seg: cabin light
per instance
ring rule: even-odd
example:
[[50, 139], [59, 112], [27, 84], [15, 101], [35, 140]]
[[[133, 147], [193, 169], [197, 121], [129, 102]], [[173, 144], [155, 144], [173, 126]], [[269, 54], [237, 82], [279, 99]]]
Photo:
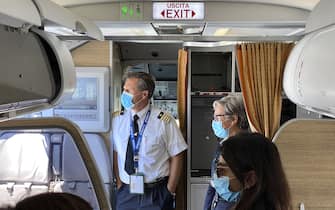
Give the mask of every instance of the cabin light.
[[156, 33], [149, 23], [135, 23], [137, 24], [131, 23], [116, 23], [105, 21], [98, 21], [96, 23], [102, 32], [104, 36], [152, 36], [157, 35]]
[[203, 28], [202, 28], [196, 27], [198, 28], [187, 28], [183, 29], [183, 34], [187, 35], [196, 34], [201, 34], [203, 30]]
[[46, 31], [57, 35], [68, 36], [83, 36], [84, 34], [79, 33], [71, 29], [65, 27], [57, 26], [45, 26], [44, 29]]
[[231, 30], [228, 28], [219, 28], [214, 32], [214, 36], [224, 36]]
[[220, 41], [216, 42], [184, 42], [183, 45], [185, 47], [206, 47], [204, 48], [213, 47], [217, 47], [228, 46], [237, 44], [237, 42], [235, 41]]
[[201, 35], [203, 32], [206, 24], [205, 23], [191, 24], [170, 23], [169, 23], [151, 23], [152, 26], [159, 35]]

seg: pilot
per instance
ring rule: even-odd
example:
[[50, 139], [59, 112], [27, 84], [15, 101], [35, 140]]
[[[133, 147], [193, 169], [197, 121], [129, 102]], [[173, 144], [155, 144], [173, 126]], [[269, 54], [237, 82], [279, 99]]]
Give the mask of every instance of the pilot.
[[116, 180], [117, 189], [116, 196], [116, 210], [138, 210], [142, 209], [151, 210], [169, 210], [175, 208], [175, 194], [177, 185], [181, 174], [183, 158], [183, 151], [187, 149], [187, 145], [174, 119], [170, 114], [161, 111], [150, 104], [150, 99], [153, 94], [155, 86], [154, 80], [148, 73], [142, 72], [128, 72], [124, 75], [123, 82], [123, 92], [121, 96], [121, 103], [125, 110], [114, 114], [112, 122], [112, 127], [111, 140], [114, 146], [113, 156], [114, 162], [113, 168]]

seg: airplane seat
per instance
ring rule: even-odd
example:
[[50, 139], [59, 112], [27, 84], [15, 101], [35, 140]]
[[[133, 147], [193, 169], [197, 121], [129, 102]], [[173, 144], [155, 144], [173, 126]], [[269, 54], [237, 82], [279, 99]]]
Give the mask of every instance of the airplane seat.
[[89, 176], [87, 170], [81, 157], [78, 150], [74, 144], [72, 137], [66, 134], [63, 136], [62, 161], [62, 171], [60, 180], [61, 180], [55, 188], [54, 191], [68, 192], [69, 193], [75, 194], [81, 197], [90, 203], [93, 208], [96, 209], [97, 203], [93, 190], [91, 186]]
[[19, 201], [30, 196], [48, 191], [50, 176], [50, 163], [49, 159], [50, 137], [47, 133], [25, 133], [5, 132], [0, 135], [0, 182], [0, 208], [4, 208], [9, 206], [13, 206]]
[[276, 145], [280, 154], [282, 163], [288, 180], [292, 197], [292, 201], [293, 209], [299, 209], [299, 205], [307, 209], [316, 209], [331, 210], [335, 209], [335, 200], [333, 199], [335, 192], [335, 184], [334, 180], [335, 172], [335, 143], [334, 139], [335, 133], [335, 120], [327, 119], [293, 119], [282, 125], [273, 138], [273, 141]]
[[111, 196], [112, 184], [112, 175], [110, 159], [108, 151], [104, 142], [104, 139], [100, 136], [96, 134], [87, 133], [83, 135], [85, 135], [85, 139], [86, 139], [90, 150], [94, 158], [100, 174], [104, 183], [105, 187], [106, 190], [109, 197]]

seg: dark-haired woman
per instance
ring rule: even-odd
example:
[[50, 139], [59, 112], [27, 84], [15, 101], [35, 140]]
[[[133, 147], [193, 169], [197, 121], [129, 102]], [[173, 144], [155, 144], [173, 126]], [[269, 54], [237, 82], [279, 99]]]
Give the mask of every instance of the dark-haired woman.
[[93, 210], [93, 209], [87, 201], [80, 197], [76, 195], [62, 192], [63, 193], [45, 193], [39, 194], [29, 197], [26, 198], [17, 203], [17, 205], [11, 210]]
[[214, 181], [214, 186], [220, 186], [223, 190], [218, 193], [223, 195], [230, 194], [234, 194], [238, 198], [234, 210], [292, 210], [290, 193], [288, 183], [282, 165], [279, 153], [276, 146], [268, 139], [260, 134], [252, 133], [242, 133], [231, 137], [222, 143], [221, 152], [217, 164], [217, 172]]

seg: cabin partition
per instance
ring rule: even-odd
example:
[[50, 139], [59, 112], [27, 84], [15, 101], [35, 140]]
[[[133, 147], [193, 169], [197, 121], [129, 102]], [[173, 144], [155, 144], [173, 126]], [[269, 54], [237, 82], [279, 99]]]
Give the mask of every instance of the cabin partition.
[[217, 143], [217, 139], [212, 131], [211, 124], [213, 116], [213, 110], [212, 105], [213, 101], [221, 98], [232, 92], [239, 92], [240, 90], [238, 79], [237, 70], [235, 63], [235, 46], [230, 46], [205, 48], [193, 47], [188, 47], [188, 75], [187, 132], [187, 142], [189, 146], [187, 157], [187, 190], [188, 210], [202, 210], [205, 196], [210, 179], [211, 174], [210, 170], [212, 161], [215, 153]]

